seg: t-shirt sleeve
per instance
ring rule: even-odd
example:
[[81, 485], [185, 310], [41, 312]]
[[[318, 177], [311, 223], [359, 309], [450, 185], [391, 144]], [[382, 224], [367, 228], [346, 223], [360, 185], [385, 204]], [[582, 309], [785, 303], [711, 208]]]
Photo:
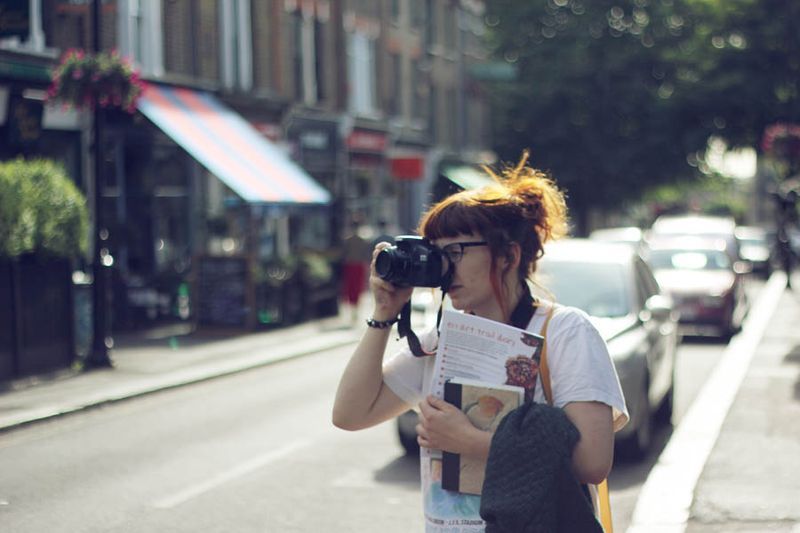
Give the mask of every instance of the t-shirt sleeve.
[[[412, 354], [406, 342], [402, 341], [403, 347], [384, 362], [383, 367], [383, 381], [395, 394], [415, 409], [424, 396], [427, 386], [425, 382], [427, 362], [435, 356], [417, 357]], [[434, 351], [438, 337], [437, 329], [433, 327], [419, 335], [421, 346], [427, 351]]]
[[614, 432], [620, 430], [627, 422], [629, 418], [618, 376], [604, 340], [585, 314], [578, 310], [568, 309], [554, 316], [549, 327], [547, 338], [548, 361], [555, 407], [563, 407], [570, 402], [585, 401], [595, 401], [604, 403], [612, 407]]

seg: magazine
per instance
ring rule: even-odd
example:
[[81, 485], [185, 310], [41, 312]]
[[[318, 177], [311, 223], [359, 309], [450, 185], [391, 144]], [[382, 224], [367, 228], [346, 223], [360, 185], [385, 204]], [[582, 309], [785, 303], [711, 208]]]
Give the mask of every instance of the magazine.
[[[444, 399], [445, 382], [456, 378], [473, 380], [489, 385], [512, 385], [524, 388], [524, 401], [533, 400], [538, 375], [540, 358], [544, 340], [541, 336], [515, 327], [456, 311], [445, 310], [442, 316], [439, 341], [428, 388], [429, 394]], [[443, 468], [443, 452], [422, 447], [420, 464], [427, 532], [449, 532], [466, 533], [481, 532], [485, 526], [479, 515], [480, 495], [447, 490], [442, 486]]]

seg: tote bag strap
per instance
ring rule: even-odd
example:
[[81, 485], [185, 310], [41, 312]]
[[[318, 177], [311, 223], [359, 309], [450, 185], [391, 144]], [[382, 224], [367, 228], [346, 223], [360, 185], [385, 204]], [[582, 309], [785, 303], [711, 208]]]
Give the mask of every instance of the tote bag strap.
[[541, 356], [540, 357], [539, 371], [543, 388], [544, 395], [546, 400], [549, 405], [553, 405], [553, 401], [548, 362], [547, 355], [547, 345], [548, 345], [546, 336], [548, 325], [553, 314], [555, 306], [555, 304], [551, 304], [546, 316], [541, 332], [541, 335], [544, 339]]
[[[544, 339], [540, 361], [540, 365], [539, 371], [545, 397], [548, 404], [553, 406], [553, 400], [547, 354], [547, 329], [555, 307], [555, 303], [551, 304], [546, 316], [544, 324], [540, 333]], [[597, 487], [599, 503], [599, 515], [601, 524], [605, 533], [613, 533], [613, 526], [611, 512], [609, 492], [606, 478]]]

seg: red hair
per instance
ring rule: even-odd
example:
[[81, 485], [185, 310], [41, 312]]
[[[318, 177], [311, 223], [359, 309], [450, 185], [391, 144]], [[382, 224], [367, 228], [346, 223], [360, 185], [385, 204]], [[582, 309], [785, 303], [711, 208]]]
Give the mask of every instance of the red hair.
[[498, 174], [484, 166], [484, 170], [495, 182], [479, 189], [465, 190], [450, 196], [431, 207], [423, 216], [417, 232], [431, 240], [463, 234], [481, 235], [488, 243], [493, 260], [491, 265], [492, 287], [501, 305], [505, 308], [496, 274], [496, 259], [504, 256], [510, 258], [510, 244], [517, 243], [520, 249], [518, 276], [522, 283], [535, 272], [536, 262], [543, 254], [543, 244], [552, 239], [560, 238], [567, 233], [567, 210], [564, 194], [546, 174], [528, 165], [528, 153], [524, 152], [519, 162], [514, 166], [505, 166]]

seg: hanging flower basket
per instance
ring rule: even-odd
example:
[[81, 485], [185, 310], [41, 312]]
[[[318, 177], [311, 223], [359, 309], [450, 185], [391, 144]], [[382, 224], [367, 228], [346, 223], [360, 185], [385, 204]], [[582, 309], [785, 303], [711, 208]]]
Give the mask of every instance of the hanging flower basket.
[[784, 159], [788, 161], [795, 161], [800, 159], [800, 125], [796, 124], [776, 123], [766, 127], [762, 140], [762, 150], [766, 155]]
[[87, 54], [83, 50], [71, 49], [64, 54], [60, 63], [53, 72], [51, 85], [48, 90], [48, 100], [58, 100], [66, 105], [81, 109], [94, 109], [96, 104], [102, 108], [123, 110], [129, 113], [135, 112], [137, 101], [142, 92], [143, 86], [138, 73], [126, 58], [121, 57], [116, 51]]

